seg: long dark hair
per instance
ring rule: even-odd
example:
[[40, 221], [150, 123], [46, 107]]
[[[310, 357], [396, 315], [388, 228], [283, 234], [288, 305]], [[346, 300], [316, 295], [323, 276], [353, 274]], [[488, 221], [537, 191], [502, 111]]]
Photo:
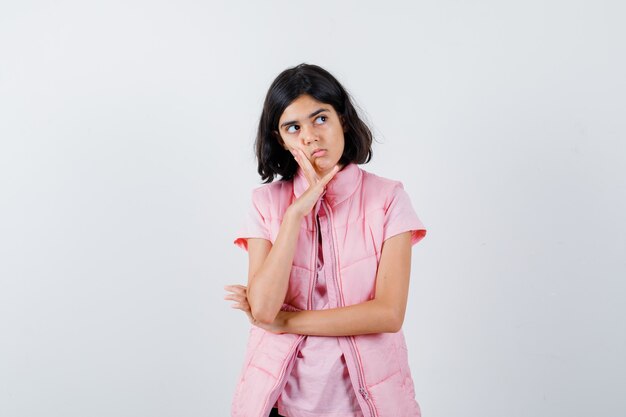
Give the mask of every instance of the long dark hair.
[[265, 99], [254, 146], [256, 157], [258, 161], [258, 171], [264, 183], [271, 183], [277, 175], [282, 176], [281, 180], [289, 180], [293, 178], [299, 166], [289, 151], [281, 145], [281, 138], [277, 132], [279, 120], [286, 107], [303, 94], [307, 94], [320, 102], [332, 105], [337, 114], [344, 120], [346, 130], [344, 134], [345, 141], [343, 154], [339, 162], [344, 165], [351, 162], [361, 164], [369, 162], [372, 156], [372, 143], [373, 137], [370, 129], [360, 118], [346, 89], [328, 71], [316, 65], [303, 63], [288, 69], [280, 73], [270, 86]]

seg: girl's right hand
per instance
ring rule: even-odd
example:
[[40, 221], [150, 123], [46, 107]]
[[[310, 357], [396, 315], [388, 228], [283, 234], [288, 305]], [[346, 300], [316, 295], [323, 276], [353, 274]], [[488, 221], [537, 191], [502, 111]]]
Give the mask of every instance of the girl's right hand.
[[313, 208], [323, 193], [327, 184], [340, 169], [340, 165], [335, 165], [327, 174], [322, 177], [319, 176], [303, 151], [297, 147], [290, 150], [303, 172], [309, 184], [309, 186], [305, 192], [293, 202], [289, 209], [294, 212], [303, 217], [307, 215]]

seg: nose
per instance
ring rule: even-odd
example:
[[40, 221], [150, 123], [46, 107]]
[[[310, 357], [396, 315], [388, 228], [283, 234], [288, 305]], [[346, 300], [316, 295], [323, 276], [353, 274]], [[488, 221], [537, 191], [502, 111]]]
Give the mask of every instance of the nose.
[[300, 133], [300, 137], [302, 141], [305, 145], [307, 145], [313, 141], [318, 140], [318, 138], [315, 131], [313, 127], [309, 126], [301, 126]]

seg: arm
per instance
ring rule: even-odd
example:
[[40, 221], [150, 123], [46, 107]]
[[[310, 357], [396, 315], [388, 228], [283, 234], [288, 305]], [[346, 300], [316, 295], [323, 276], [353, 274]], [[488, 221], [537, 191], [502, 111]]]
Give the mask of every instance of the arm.
[[274, 244], [265, 239], [255, 238], [248, 239], [249, 267], [247, 296], [252, 316], [261, 323], [269, 324], [273, 322], [283, 304], [288, 287], [289, 278], [301, 223], [303, 217], [294, 211], [288, 209], [283, 218], [280, 229]]
[[305, 173], [309, 186], [305, 192], [296, 199], [286, 210], [276, 239], [273, 245], [265, 239], [250, 239], [248, 246], [249, 262], [248, 286], [245, 296], [249, 305], [252, 319], [262, 324], [271, 325], [275, 320], [285, 299], [298, 237], [302, 220], [313, 209], [328, 183], [340, 169], [337, 164], [327, 174], [320, 178], [301, 149], [293, 156]]
[[383, 244], [376, 281], [375, 298], [359, 304], [337, 308], [321, 310], [311, 310], [296, 312], [280, 312], [273, 330], [285, 333], [290, 333], [321, 336], [343, 336], [387, 332], [396, 332], [400, 330], [404, 319], [408, 295], [411, 260], [411, 232], [405, 232], [387, 239]]

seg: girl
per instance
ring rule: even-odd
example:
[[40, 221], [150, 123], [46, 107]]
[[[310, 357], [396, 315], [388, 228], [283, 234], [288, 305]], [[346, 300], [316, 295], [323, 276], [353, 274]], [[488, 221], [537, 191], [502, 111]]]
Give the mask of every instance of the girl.
[[233, 307], [244, 311], [252, 324], [243, 366], [232, 403], [232, 416], [249, 417], [285, 416], [290, 417], [420, 417], [420, 409], [415, 397], [402, 327], [408, 294], [412, 246], [425, 236], [426, 230], [414, 210], [401, 182], [377, 176], [358, 167], [371, 159], [372, 133], [359, 117], [346, 90], [330, 73], [316, 65], [302, 64], [282, 72], [271, 85], [265, 99], [255, 145], [259, 173], [265, 184], [253, 190], [249, 214], [234, 243], [249, 252], [248, 285], [228, 285], [225, 299], [234, 301]]

